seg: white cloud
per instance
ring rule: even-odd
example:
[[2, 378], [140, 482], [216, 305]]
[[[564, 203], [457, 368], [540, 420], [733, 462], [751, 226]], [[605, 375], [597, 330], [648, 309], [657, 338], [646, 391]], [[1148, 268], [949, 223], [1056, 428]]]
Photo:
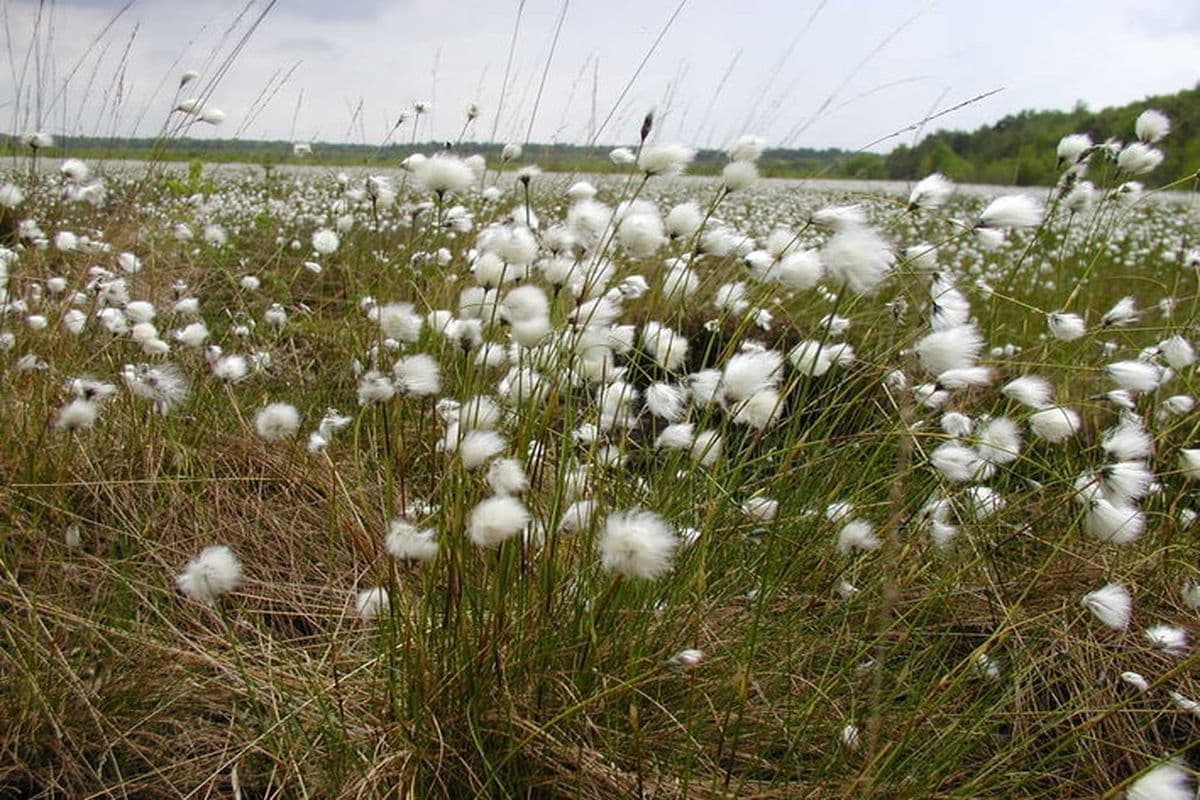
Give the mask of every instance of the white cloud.
[[[1081, 98], [1093, 108], [1187, 87], [1195, 83], [1194, 55], [1200, 48], [1197, 12], [1188, 0], [1160, 3], [1148, 14], [1139, 3], [1097, 0], [1082, 14], [1077, 5], [1018, 0], [1002, 4], [865, 2], [796, 4], [793, 0], [690, 0], [614, 113], [601, 141], [633, 140], [645, 109], [659, 107], [659, 135], [714, 146], [745, 130], [797, 145], [859, 147], [921, 118], [940, 97], [942, 107], [1000, 86], [1005, 92], [940, 120], [930, 127], [970, 128], [1023, 108], [1067, 108]], [[528, 0], [521, 21], [502, 115], [495, 118], [517, 5], [489, 0], [344, 0], [288, 0], [277, 4], [218, 83], [211, 101], [229, 114], [225, 124], [202, 135], [230, 136], [244, 124], [247, 138], [290, 138], [298, 96], [304, 91], [293, 138], [377, 142], [412, 100], [432, 101], [435, 111], [421, 122], [417, 138], [457, 138], [467, 103], [478, 102], [485, 111], [475, 135], [484, 139], [495, 126], [500, 139], [524, 139], [562, 0]], [[153, 135], [171, 106], [178, 73], [193, 67], [212, 77], [265, 0], [254, 2], [232, 34], [226, 33], [246, 4], [207, 0], [135, 4], [95, 46], [93, 40], [122, 4], [119, 0], [60, 0], [42, 90], [41, 125], [55, 132]], [[612, 0], [570, 4], [533, 128], [533, 140], [583, 141], [590, 131], [594, 75], [597, 121], [605, 119], [678, 2], [674, 0]], [[29, 41], [37, 6], [27, 1], [8, 4], [14, 42]], [[0, 91], [13, 100], [24, 49], [15, 52], [18, 76], [0, 69]], [[298, 61], [294, 75], [265, 105], [258, 98]], [[8, 123], [18, 131], [35, 124], [36, 105], [22, 101], [25, 117]], [[778, 71], [782, 55], [818, 7], [810, 28]], [[84, 52], [90, 54], [56, 101], [64, 78]], [[123, 73], [119, 63], [135, 24], [139, 26]], [[29, 70], [21, 97], [37, 97]], [[352, 113], [362, 105], [361, 119], [351, 126]]]

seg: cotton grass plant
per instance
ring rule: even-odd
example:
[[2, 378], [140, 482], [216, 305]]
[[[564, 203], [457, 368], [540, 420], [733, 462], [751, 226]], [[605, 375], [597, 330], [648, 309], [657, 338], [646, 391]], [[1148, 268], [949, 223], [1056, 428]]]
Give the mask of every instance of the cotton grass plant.
[[932, 175], [906, 195], [822, 193], [757, 180], [761, 139], [738, 141], [720, 179], [679, 179], [695, 151], [655, 139], [649, 117], [637, 145], [612, 152], [626, 175], [590, 183], [524, 169], [517, 146], [492, 166], [466, 152], [437, 153], [370, 177], [301, 174], [268, 182], [231, 178], [198, 199], [116, 173], [103, 176], [103, 196], [61, 191], [88, 171], [8, 176], [0, 197], [13, 229], [5, 249], [3, 469], [6, 533], [0, 546], [2, 782], [28, 794], [171, 796], [196, 790], [269, 796], [848, 797], [1190, 796], [1197, 738], [1198, 467], [1194, 351], [1199, 274], [1194, 200], [1161, 200], [1132, 182], [1168, 141], [1169, 124], [1150, 115], [1126, 147], [1063, 140], [1063, 183], [1046, 193], [977, 198]]

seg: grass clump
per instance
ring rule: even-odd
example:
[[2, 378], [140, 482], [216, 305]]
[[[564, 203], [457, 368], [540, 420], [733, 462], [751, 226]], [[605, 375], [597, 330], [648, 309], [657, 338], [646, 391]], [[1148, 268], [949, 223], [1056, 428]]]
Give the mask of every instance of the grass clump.
[[[1197, 554], [1192, 465], [1197, 269], [1194, 197], [1147, 195], [1102, 147], [1081, 151], [1049, 195], [990, 199], [935, 181], [911, 197], [816, 192], [754, 179], [744, 165], [717, 182], [663, 177], [687, 166], [688, 147], [632, 152], [628, 173], [587, 183], [442, 153], [366, 179], [319, 174], [214, 179], [212, 190], [184, 199], [159, 178], [112, 174], [81, 196], [72, 177], [11, 178], [22, 196], [5, 211], [4, 397], [0, 404], [4, 535], [0, 543], [0, 785], [18, 794], [529, 797], [972, 797], [1115, 796], [1147, 772], [1195, 762]], [[1124, 586], [1133, 607], [1091, 613], [1106, 584]]]

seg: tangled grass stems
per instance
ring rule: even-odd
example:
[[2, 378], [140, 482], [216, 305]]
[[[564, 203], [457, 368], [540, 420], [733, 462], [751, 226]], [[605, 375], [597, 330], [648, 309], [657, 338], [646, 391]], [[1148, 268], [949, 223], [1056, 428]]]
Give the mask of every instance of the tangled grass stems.
[[[966, 192], [929, 201], [764, 182], [742, 188], [667, 176], [686, 167], [692, 151], [653, 141], [648, 121], [625, 175], [587, 183], [508, 169], [487, 184], [487, 167], [449, 151], [405, 164], [403, 176], [302, 174], [217, 180], [198, 202], [142, 175], [104, 174], [102, 195], [68, 176], [10, 176], [22, 193], [8, 241], [0, 368], [14, 390], [0, 400], [3, 538], [0, 542], [0, 714], [1, 785], [31, 794], [235, 792], [266, 795], [835, 797], [881, 793], [899, 797], [1099, 795], [1121, 791], [1170, 756], [1194, 762], [1196, 559], [1194, 364], [1194, 207], [1167, 197], [1140, 200], [1115, 171], [1087, 209], [1069, 209], [1065, 185], [1040, 198], [1000, 202]], [[1115, 583], [1133, 600], [1124, 628], [1108, 626], [1080, 597]], [[1053, 311], [1080, 313], [1079, 329], [1047, 325]], [[663, 212], [694, 202], [679, 231]], [[234, 561], [204, 553], [225, 544]]]

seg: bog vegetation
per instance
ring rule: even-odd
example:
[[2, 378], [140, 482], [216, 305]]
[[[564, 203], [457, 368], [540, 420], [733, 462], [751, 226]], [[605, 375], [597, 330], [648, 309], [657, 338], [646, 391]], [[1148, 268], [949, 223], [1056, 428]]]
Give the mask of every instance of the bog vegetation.
[[[157, 168], [100, 174], [76, 158], [42, 172], [17, 162], [0, 190], [4, 224], [0, 492], [0, 787], [19, 796], [468, 797], [1191, 797], [1199, 723], [1200, 421], [1195, 349], [1200, 273], [1194, 176], [1151, 191], [1138, 182], [1171, 150], [1170, 119], [1147, 110], [1117, 143], [1075, 134], [1055, 143], [1056, 188], [981, 197], [934, 173], [902, 195], [827, 193], [757, 180], [762, 140], [739, 140], [715, 179], [681, 179], [695, 152], [657, 139], [651, 123], [611, 156], [616, 175], [570, 182], [540, 170], [514, 145], [490, 159], [456, 150], [409, 156], [401, 166], [354, 177], [324, 170], [265, 177], [164, 176]], [[50, 137], [33, 134], [23, 158], [44, 160]]]
[[[911, 146], [902, 143], [886, 154], [828, 148], [767, 147], [757, 163], [763, 177], [816, 177], [914, 181], [936, 171], [956, 181], [1003, 185], [1052, 186], [1062, 172], [1054, 151], [1059, 140], [1073, 133], [1087, 133], [1097, 142], [1123, 139], [1145, 107], [1159, 109], [1172, 119], [1172, 146], [1164, 151], [1164, 159], [1145, 178], [1158, 184], [1174, 181], [1189, 175], [1200, 161], [1200, 87], [1167, 95], [1157, 95], [1140, 102], [1092, 111], [1081, 104], [1070, 111], [1023, 111], [973, 131], [938, 130]], [[300, 145], [286, 141], [176, 137], [165, 152], [156, 140], [145, 138], [60, 137], [52, 151], [52, 156], [81, 155], [97, 159], [167, 158], [184, 161], [257, 163], [267, 167], [303, 163], [336, 166], [391, 165], [414, 153], [428, 153], [438, 148], [437, 143], [394, 142], [389, 144], [307, 142]], [[526, 158], [549, 171], [603, 173], [619, 172], [602, 147], [563, 143], [525, 145]], [[713, 176], [719, 174], [727, 158], [718, 150], [699, 148], [688, 173]], [[503, 145], [471, 142], [468, 150], [498, 159]], [[5, 141], [9, 155], [23, 151], [23, 144], [13, 137]]]

